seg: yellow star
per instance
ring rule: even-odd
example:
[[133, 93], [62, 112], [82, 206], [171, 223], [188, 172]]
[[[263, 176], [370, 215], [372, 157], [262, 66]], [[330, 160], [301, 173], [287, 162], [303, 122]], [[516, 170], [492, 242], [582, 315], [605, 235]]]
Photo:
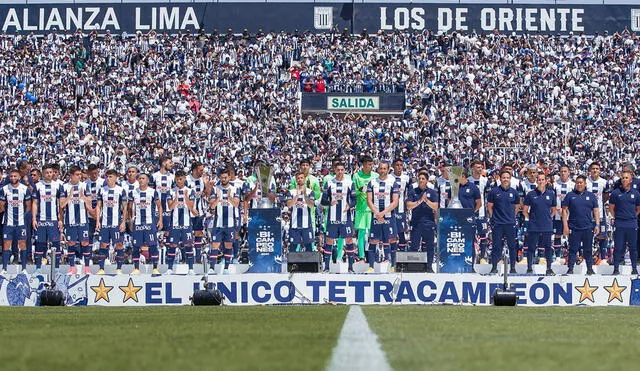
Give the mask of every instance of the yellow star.
[[97, 303], [99, 300], [103, 299], [107, 302], [111, 302], [110, 301], [108, 293], [113, 289], [113, 286], [106, 286], [103, 278], [102, 277], [98, 286], [91, 286], [90, 288], [94, 291], [96, 295], [93, 303]]
[[581, 295], [579, 303], [580, 302], [581, 304], [584, 300], [588, 299], [593, 302], [595, 302], [593, 297], [593, 293], [599, 288], [596, 286], [590, 286], [590, 284], [588, 278], [586, 278], [583, 286], [581, 287], [579, 286], [574, 288], [579, 291]]
[[129, 278], [128, 285], [126, 286], [119, 286], [119, 289], [122, 290], [125, 295], [123, 301], [123, 303], [127, 302], [127, 300], [131, 299], [135, 301], [135, 302], [139, 302], [138, 301], [137, 293], [142, 289], [142, 286], [135, 286], [131, 278]]
[[614, 278], [613, 284], [610, 286], [604, 286], [604, 287], [609, 293], [608, 303], [609, 303], [615, 299], [619, 300], [620, 302], [624, 302], [623, 301], [621, 294], [626, 288], [626, 286], [619, 286], [617, 280], [617, 278]]

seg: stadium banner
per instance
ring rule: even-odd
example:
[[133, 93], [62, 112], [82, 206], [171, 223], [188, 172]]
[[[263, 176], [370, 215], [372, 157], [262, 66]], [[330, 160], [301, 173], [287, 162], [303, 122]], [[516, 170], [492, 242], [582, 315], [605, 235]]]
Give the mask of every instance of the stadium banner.
[[438, 236], [438, 248], [440, 260], [440, 268], [439, 272], [446, 273], [471, 273], [473, 270], [473, 253], [475, 237], [475, 225], [473, 211], [472, 209], [459, 209], [443, 208], [439, 210]]
[[148, 32], [153, 29], [159, 32], [196, 32], [201, 29], [210, 32], [216, 29], [223, 33], [229, 28], [238, 33], [245, 29], [256, 33], [260, 28], [265, 32], [281, 30], [291, 32], [300, 31], [323, 32], [336, 29], [359, 33], [365, 31], [369, 32], [403, 30], [427, 30], [447, 32], [465, 32], [490, 33], [496, 30], [502, 33], [534, 33], [566, 34], [570, 32], [591, 34], [607, 30], [611, 33], [624, 30], [640, 31], [640, 5], [598, 5], [496, 4], [398, 3], [391, 5], [376, 3], [266, 3], [262, 2], [220, 3], [107, 3], [76, 3], [56, 4], [55, 0], [51, 3], [39, 4], [0, 4], [0, 24], [3, 32], [10, 33], [16, 32], [41, 34], [48, 33], [55, 29], [59, 31], [73, 31], [78, 30], [120, 33]]
[[276, 208], [266, 208], [264, 209], [249, 209], [248, 234], [249, 255], [250, 265], [248, 273], [282, 273], [282, 241], [281, 228], [280, 209]]
[[[492, 305], [492, 293], [503, 285], [500, 275], [485, 276], [477, 274], [422, 274], [418, 273], [366, 275], [326, 274], [299, 273], [291, 275], [285, 274], [262, 274], [209, 276], [211, 288], [218, 288], [225, 297], [225, 305], [255, 305], [324, 304], [328, 303], [373, 305], [380, 304], [461, 304]], [[194, 290], [202, 288], [201, 276], [173, 275], [131, 275], [61, 275], [56, 276], [57, 287], [67, 296], [67, 305], [137, 306], [164, 305], [188, 305]], [[510, 283], [518, 296], [518, 305], [527, 306], [619, 306], [640, 305], [640, 278], [629, 276], [583, 275], [561, 276], [517, 276], [510, 276]], [[38, 305], [38, 293], [44, 289], [45, 275], [0, 275], [0, 305], [25, 306]]]
[[391, 113], [402, 113], [405, 107], [405, 96], [401, 93], [342, 93], [308, 93], [304, 92], [302, 96], [301, 104], [302, 112], [333, 112], [338, 113], [342, 112]]

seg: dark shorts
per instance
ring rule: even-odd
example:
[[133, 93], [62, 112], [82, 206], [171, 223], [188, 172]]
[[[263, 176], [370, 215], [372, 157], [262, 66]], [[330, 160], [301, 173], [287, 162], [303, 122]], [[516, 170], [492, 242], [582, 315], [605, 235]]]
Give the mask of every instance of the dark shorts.
[[157, 245], [157, 239], [156, 237], [157, 229], [155, 225], [139, 225], [134, 227], [132, 235], [132, 242], [135, 247], [139, 247], [146, 246], [148, 247]]
[[65, 226], [65, 234], [67, 242], [84, 243], [89, 243], [89, 230], [87, 225], [79, 225], [75, 226]]
[[308, 244], [313, 242], [313, 230], [310, 228], [292, 228], [289, 232], [289, 240], [291, 244]]
[[2, 233], [4, 241], [26, 241], [27, 237], [27, 226], [3, 226]]
[[178, 244], [187, 245], [193, 245], [193, 232], [192, 228], [185, 228], [183, 229], [172, 229], [169, 234], [169, 244], [174, 245], [180, 245]]
[[122, 243], [123, 239], [123, 234], [118, 227], [103, 227], [100, 231], [100, 242], [104, 244], [118, 244]]
[[389, 242], [389, 240], [397, 238], [396, 223], [392, 218], [386, 219], [381, 223], [375, 218], [373, 218], [371, 223], [370, 236], [370, 240], [374, 240], [379, 241], [384, 243]]

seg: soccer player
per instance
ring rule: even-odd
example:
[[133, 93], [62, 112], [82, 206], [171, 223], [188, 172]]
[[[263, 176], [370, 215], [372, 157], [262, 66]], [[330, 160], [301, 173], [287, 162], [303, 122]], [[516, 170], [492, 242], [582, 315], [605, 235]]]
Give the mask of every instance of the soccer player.
[[174, 187], [174, 175], [170, 172], [173, 166], [172, 160], [164, 157], [159, 159], [160, 170], [152, 174], [152, 178], [150, 180], [150, 186], [160, 193], [163, 213], [161, 216], [163, 220], [162, 239], [158, 240], [160, 247], [164, 247], [168, 239], [172, 223], [171, 218], [171, 211], [168, 207], [168, 202], [171, 192]]
[[59, 268], [60, 258], [62, 252], [60, 248], [60, 234], [63, 229], [63, 222], [60, 216], [62, 215], [62, 205], [65, 201], [66, 196], [64, 188], [60, 182], [53, 182], [54, 168], [51, 164], [43, 166], [42, 171], [43, 177], [41, 181], [37, 183], [32, 198], [32, 222], [36, 235], [35, 261], [36, 265], [36, 273], [40, 273], [42, 259], [47, 250], [48, 243], [51, 243], [52, 247], [56, 248], [55, 265], [55, 269]]
[[525, 195], [534, 190], [538, 187], [537, 180], [538, 170], [537, 165], [533, 164], [527, 166], [525, 174], [525, 178], [521, 182]]
[[[244, 193], [245, 189], [243, 180], [237, 177], [235, 167], [228, 163], [227, 168], [229, 174], [230, 184], [237, 190], [240, 201], [239, 207], [235, 208], [236, 228], [236, 237], [233, 242], [233, 253], [234, 259], [238, 258], [240, 252], [241, 238], [242, 238], [241, 233], [243, 226], [246, 226], [247, 220], [243, 218], [245, 215], [245, 211], [247, 207], [247, 203], [245, 202]], [[210, 190], [212, 186], [211, 184], [207, 197], [210, 195]], [[244, 236], [246, 238], [246, 228]], [[246, 255], [246, 250], [242, 252]], [[275, 191], [275, 184], [274, 189]]]
[[[85, 182], [85, 190], [91, 198], [91, 206], [95, 211], [98, 201], [98, 196], [99, 190], [104, 187], [104, 179], [100, 177], [100, 168], [95, 164], [89, 164], [87, 168], [87, 172], [88, 178]], [[89, 214], [88, 228], [90, 243], [91, 245], [94, 241], [96, 232], [96, 219], [95, 215]]]
[[175, 173], [175, 181], [176, 187], [169, 199], [168, 206], [172, 213], [171, 218], [172, 223], [167, 254], [167, 261], [168, 267], [167, 274], [172, 274], [176, 253], [176, 249], [180, 246], [188, 264], [189, 269], [188, 274], [193, 275], [194, 254], [193, 249], [193, 236], [192, 217], [197, 217], [201, 214], [195, 209], [196, 192], [186, 186], [186, 173], [180, 170]]
[[435, 252], [435, 234], [436, 224], [435, 219], [439, 208], [438, 197], [438, 192], [434, 189], [428, 187], [428, 174], [425, 172], [419, 172], [417, 185], [410, 187], [407, 200], [407, 207], [411, 212], [411, 234], [410, 238], [411, 244], [411, 251], [419, 251], [422, 242], [424, 244], [428, 260], [427, 269], [427, 273], [433, 273], [432, 265], [434, 260]]
[[[129, 165], [126, 170], [126, 176], [124, 182], [121, 183], [126, 192], [128, 197], [139, 185], [137, 178], [139, 171], [136, 165]], [[132, 215], [133, 214], [129, 214], [127, 219], [126, 228], [125, 239], [129, 240], [132, 239], [133, 226]]]
[[32, 196], [28, 186], [20, 183], [21, 177], [18, 169], [13, 169], [8, 172], [9, 183], [0, 189], [0, 212], [4, 213], [2, 222], [3, 226], [3, 247], [2, 254], [3, 266], [1, 274], [6, 274], [11, 253], [13, 241], [17, 241], [23, 273], [26, 273], [27, 255], [27, 247], [26, 243], [27, 235], [27, 226], [29, 223], [27, 216], [31, 211], [32, 205]]
[[186, 186], [195, 192], [194, 207], [198, 215], [193, 217], [191, 222], [193, 230], [195, 254], [195, 261], [200, 261], [201, 256], [204, 232], [204, 218], [208, 202], [207, 199], [211, 191], [212, 185], [208, 177], [204, 173], [204, 165], [198, 161], [194, 161], [191, 166], [191, 172], [186, 179]]
[[436, 181], [436, 189], [439, 194], [439, 198], [440, 208], [446, 208], [448, 205], [451, 198], [451, 183], [449, 179], [449, 175], [447, 170], [445, 166], [439, 166], [440, 174]]
[[490, 273], [497, 273], [497, 265], [503, 251], [503, 239], [506, 239], [510, 257], [510, 272], [515, 274], [516, 252], [515, 226], [516, 222], [515, 215], [519, 211], [520, 203], [520, 197], [518, 191], [511, 187], [511, 173], [507, 170], [503, 169], [500, 173], [500, 185], [491, 189], [487, 197], [487, 210], [491, 224], [493, 245], [492, 254], [492, 268]]
[[570, 178], [570, 171], [568, 166], [564, 165], [560, 167], [560, 179], [553, 184], [553, 188], [556, 194], [556, 204], [557, 209], [554, 218], [553, 227], [554, 225], [554, 232], [553, 247], [556, 253], [556, 257], [562, 256], [561, 246], [562, 247], [561, 239], [563, 234], [564, 228], [562, 220], [562, 215], [561, 206], [566, 195], [575, 188], [575, 183]]
[[[367, 194], [367, 203], [373, 216], [370, 228], [370, 244], [368, 252], [368, 258], [370, 267], [369, 272], [373, 271], [375, 253], [378, 254], [377, 258], [379, 262], [384, 261], [388, 261], [390, 257], [390, 245], [397, 241], [396, 225], [394, 219], [394, 211], [398, 204], [398, 194], [399, 186], [396, 182], [396, 178], [389, 175], [389, 162], [381, 161], [378, 167], [378, 178], [371, 180], [368, 185]], [[372, 246], [377, 246], [376, 250], [372, 250]], [[381, 249], [379, 245], [383, 245]]]
[[128, 198], [129, 212], [133, 220], [133, 227], [132, 240], [133, 248], [132, 255], [134, 266], [133, 274], [139, 274], [139, 264], [141, 252], [145, 247], [148, 249], [150, 261], [153, 265], [153, 269], [152, 274], [159, 274], [158, 268], [158, 262], [159, 254], [157, 242], [157, 232], [162, 229], [162, 218], [156, 216], [162, 214], [162, 208], [160, 193], [148, 186], [150, 181], [150, 176], [145, 173], [138, 174], [138, 187], [131, 191]]
[[587, 179], [587, 190], [595, 194], [597, 198], [600, 215], [600, 226], [599, 233], [594, 237], [599, 250], [596, 265], [601, 264], [606, 264], [608, 245], [609, 247], [609, 242], [607, 234], [607, 224], [605, 208], [605, 204], [608, 202], [610, 194], [610, 189], [607, 180], [600, 177], [601, 171], [601, 165], [597, 162], [592, 162], [589, 166], [589, 176]]
[[472, 174], [467, 179], [478, 187], [481, 198], [481, 206], [478, 210], [478, 216], [476, 220], [476, 239], [478, 243], [479, 252], [479, 256], [475, 257], [481, 262], [485, 257], [487, 244], [488, 240], [487, 236], [488, 232], [488, 221], [486, 217], [486, 207], [485, 196], [488, 189], [488, 178], [482, 175], [484, 167], [483, 163], [475, 159], [471, 164]]
[[235, 237], [236, 224], [235, 210], [239, 205], [239, 199], [238, 192], [229, 182], [229, 173], [226, 169], [221, 171], [220, 176], [220, 182], [212, 191], [209, 202], [209, 208], [213, 210], [214, 217], [213, 224], [213, 229], [211, 233], [212, 239], [211, 249], [209, 255], [211, 271], [213, 275], [216, 261], [220, 256], [220, 247], [222, 243], [225, 249], [224, 254], [225, 261], [224, 272], [228, 273], [229, 264], [233, 256], [233, 248], [232, 244]]
[[528, 192], [523, 203], [523, 212], [527, 226], [527, 235], [525, 244], [528, 248], [528, 255], [527, 262], [528, 264], [527, 273], [533, 273], [533, 264], [538, 246], [545, 248], [546, 266], [546, 275], [554, 275], [551, 265], [553, 252], [551, 244], [551, 236], [553, 232], [553, 223], [552, 218], [556, 211], [556, 196], [554, 192], [547, 188], [547, 181], [545, 173], [536, 173], [536, 179], [537, 187], [535, 190]]
[[356, 190], [353, 181], [345, 176], [345, 166], [341, 163], [337, 163], [334, 167], [335, 177], [327, 182], [321, 201], [322, 205], [327, 206], [327, 226], [325, 242], [322, 250], [324, 254], [325, 270], [329, 268], [329, 259], [331, 258], [335, 239], [346, 239], [346, 246], [345, 251], [347, 255], [348, 263], [348, 271], [353, 273], [353, 267], [355, 252], [353, 237], [354, 228], [353, 221], [353, 209], [356, 204]]
[[408, 192], [408, 187], [410, 182], [410, 178], [404, 171], [404, 164], [402, 159], [396, 158], [393, 162], [393, 171], [392, 176], [396, 177], [396, 181], [399, 186], [398, 191], [398, 206], [395, 212], [396, 229], [398, 234], [398, 243], [391, 247], [391, 265], [395, 267], [396, 257], [396, 251], [407, 251], [407, 244], [406, 233], [408, 232], [408, 228], [406, 216], [406, 203]]
[[84, 266], [84, 274], [90, 274], [90, 269], [91, 247], [89, 243], [89, 231], [88, 227], [89, 215], [95, 216], [95, 211], [91, 206], [91, 198], [86, 191], [86, 183], [81, 183], [82, 170], [77, 166], [72, 166], [69, 171], [70, 178], [68, 183], [64, 185], [64, 189], [67, 196], [66, 200], [63, 204], [64, 219], [66, 240], [68, 249], [67, 253], [67, 257], [69, 268], [68, 274], [76, 274], [75, 259], [78, 253], [82, 255]]
[[293, 190], [289, 190], [289, 195], [287, 203], [291, 213], [289, 239], [290, 243], [289, 247], [289, 251], [296, 251], [296, 247], [301, 246], [303, 251], [311, 251], [314, 234], [312, 228], [313, 222], [311, 209], [315, 206], [315, 198], [313, 190], [305, 186], [305, 175], [301, 172], [295, 174], [297, 187]]
[[[344, 167], [343, 162], [338, 158], [334, 158], [332, 162], [332, 172], [328, 174], [323, 177], [322, 184], [323, 195], [326, 190], [326, 186], [331, 180], [335, 178], [336, 171], [336, 167], [340, 164]], [[333, 260], [342, 259], [343, 255], [344, 242], [344, 238], [338, 238], [336, 242], [336, 253]], [[328, 207], [325, 206], [323, 210], [324, 222], [324, 232], [326, 238], [328, 219], [327, 211]], [[351, 181], [351, 176], [345, 173], [343, 177], [346, 180]]]
[[357, 235], [358, 255], [360, 259], [364, 258], [365, 249], [371, 226], [372, 214], [367, 201], [367, 188], [370, 181], [378, 177], [377, 173], [372, 171], [373, 167], [373, 160], [370, 156], [366, 155], [360, 159], [361, 165], [361, 170], [354, 174], [352, 178], [356, 192], [356, 207], [354, 225]]
[[[314, 199], [318, 201], [321, 197], [322, 193], [319, 180], [318, 178], [310, 173], [311, 167], [311, 161], [308, 159], [303, 159], [299, 165], [299, 171], [305, 175], [305, 183], [306, 187], [312, 189], [314, 193]], [[312, 218], [314, 221], [312, 227], [315, 236], [316, 226], [316, 210], [315, 205], [312, 209]], [[297, 182], [294, 176], [289, 186], [289, 190], [297, 188]]]
[[587, 265], [587, 275], [594, 274], [592, 267], [593, 263], [592, 247], [594, 234], [598, 234], [600, 222], [597, 198], [594, 194], [586, 190], [586, 177], [581, 175], [576, 178], [575, 185], [575, 189], [567, 194], [564, 198], [562, 204], [562, 212], [563, 232], [569, 239], [568, 274], [573, 274], [573, 268], [577, 258], [577, 254], [581, 249]]
[[622, 172], [620, 181], [621, 187], [614, 189], [609, 200], [609, 206], [610, 212], [614, 217], [614, 259], [613, 257], [614, 268], [613, 275], [619, 274], [619, 266], [624, 257], [625, 252], [628, 246], [632, 269], [631, 275], [638, 275], [637, 265], [638, 261], [637, 236], [637, 219], [640, 214], [640, 192], [632, 188], [633, 174], [628, 170]]
[[118, 178], [118, 173], [111, 169], [106, 171], [106, 183], [104, 187], [100, 189], [98, 196], [98, 204], [96, 208], [96, 217], [97, 215], [96, 229], [100, 231], [99, 268], [98, 274], [104, 274], [105, 261], [108, 257], [109, 251], [109, 245], [115, 246], [116, 260], [117, 265], [116, 274], [122, 274], [121, 270], [124, 259], [123, 234], [125, 231], [125, 221], [127, 217], [127, 197], [126, 190], [121, 186], [117, 184]]

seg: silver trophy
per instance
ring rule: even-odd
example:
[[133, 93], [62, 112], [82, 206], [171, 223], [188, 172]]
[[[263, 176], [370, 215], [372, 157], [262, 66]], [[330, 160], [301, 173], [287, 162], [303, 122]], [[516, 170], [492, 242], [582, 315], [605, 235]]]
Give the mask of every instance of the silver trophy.
[[270, 200], [268, 196], [270, 192], [270, 187], [272, 176], [273, 167], [262, 163], [257, 165], [255, 170], [257, 177], [257, 181], [261, 191], [261, 197], [258, 203], [258, 208], [272, 208], [273, 204]]
[[457, 209], [461, 209], [462, 207], [459, 197], [460, 178], [461, 178], [464, 171], [464, 167], [460, 166], [452, 166], [450, 167], [446, 167], [446, 172], [447, 170], [449, 176], [449, 180], [451, 184], [451, 200], [447, 208]]

